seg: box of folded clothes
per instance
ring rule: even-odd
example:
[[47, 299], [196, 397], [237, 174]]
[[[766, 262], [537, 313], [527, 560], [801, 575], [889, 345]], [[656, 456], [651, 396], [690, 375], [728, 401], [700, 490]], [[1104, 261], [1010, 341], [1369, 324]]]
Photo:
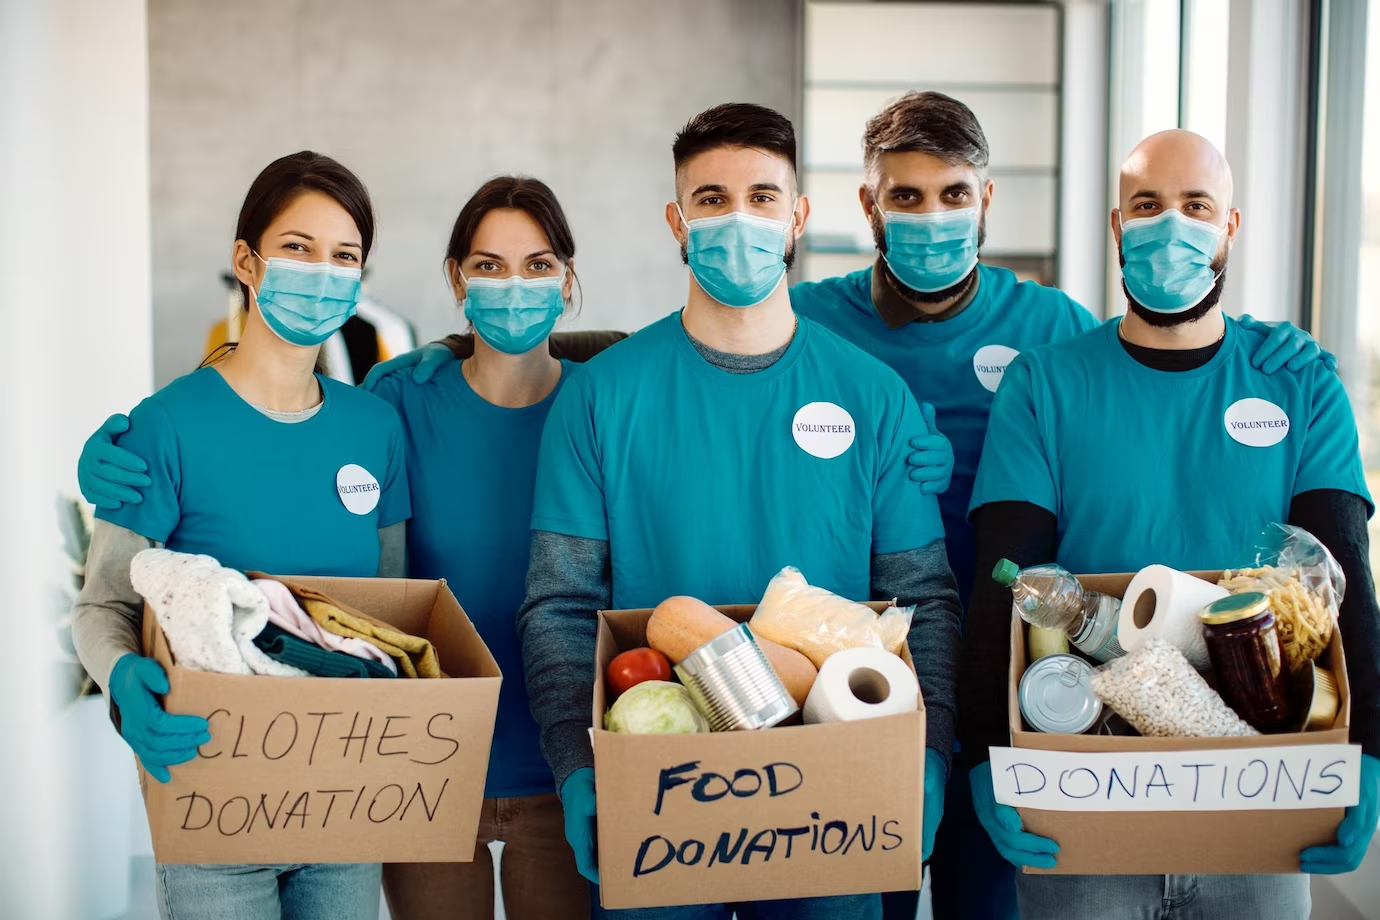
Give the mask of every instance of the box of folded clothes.
[[[163, 785], [141, 770], [141, 781], [156, 859], [166, 863], [468, 862], [473, 855], [501, 677], [493, 657], [444, 581], [372, 578], [243, 576], [238, 573], [187, 582], [187, 571], [149, 573], [136, 558], [134, 584], [145, 597], [144, 650], [166, 667], [170, 689], [163, 702], [169, 711], [207, 717], [212, 738], [192, 761], [171, 768], [171, 781]], [[187, 560], [210, 559], [166, 553], [160, 564], [187, 569]]]

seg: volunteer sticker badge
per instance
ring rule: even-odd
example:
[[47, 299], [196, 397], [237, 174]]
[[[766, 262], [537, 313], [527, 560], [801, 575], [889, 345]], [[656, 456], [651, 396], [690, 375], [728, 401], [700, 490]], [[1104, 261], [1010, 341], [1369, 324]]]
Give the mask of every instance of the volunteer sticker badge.
[[813, 402], [799, 408], [792, 422], [792, 435], [800, 448], [813, 456], [823, 459], [831, 459], [845, 453], [855, 440], [856, 428], [852, 416], [840, 406], [827, 402]]
[[364, 515], [373, 511], [378, 504], [381, 490], [377, 479], [364, 468], [356, 464], [348, 464], [340, 468], [337, 474], [337, 490], [340, 498], [347, 510], [356, 515]]
[[1228, 407], [1224, 415], [1224, 424], [1231, 438], [1245, 446], [1265, 448], [1275, 445], [1282, 441], [1289, 433], [1290, 421], [1284, 410], [1276, 404], [1260, 398], [1249, 397], [1237, 401]]
[[973, 365], [976, 376], [981, 385], [990, 392], [996, 392], [1003, 378], [1006, 368], [1019, 354], [1018, 350], [1002, 345], [988, 345], [981, 348], [974, 354]]

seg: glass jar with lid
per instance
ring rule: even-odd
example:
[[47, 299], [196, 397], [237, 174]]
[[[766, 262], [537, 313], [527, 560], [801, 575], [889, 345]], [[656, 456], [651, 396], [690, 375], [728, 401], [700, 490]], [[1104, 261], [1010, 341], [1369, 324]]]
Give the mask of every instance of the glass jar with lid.
[[1291, 684], [1281, 653], [1275, 618], [1266, 594], [1249, 592], [1229, 596], [1209, 604], [1200, 614], [1209, 655], [1221, 696], [1244, 720], [1263, 733], [1289, 731], [1297, 724], [1297, 706], [1291, 691]]

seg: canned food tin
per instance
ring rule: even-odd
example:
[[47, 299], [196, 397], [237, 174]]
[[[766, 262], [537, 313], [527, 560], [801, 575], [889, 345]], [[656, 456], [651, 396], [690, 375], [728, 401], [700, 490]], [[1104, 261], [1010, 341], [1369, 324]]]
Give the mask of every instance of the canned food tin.
[[1092, 667], [1085, 661], [1075, 655], [1057, 654], [1040, 658], [1029, 666], [1021, 679], [1018, 692], [1020, 709], [1025, 720], [1033, 729], [1043, 732], [1075, 734], [1085, 732], [1096, 723], [1102, 711], [1102, 703], [1091, 690]]
[[747, 730], [774, 726], [800, 710], [756, 642], [747, 624], [740, 624], [700, 646], [675, 667], [675, 671], [697, 705], [706, 716], [713, 731]]

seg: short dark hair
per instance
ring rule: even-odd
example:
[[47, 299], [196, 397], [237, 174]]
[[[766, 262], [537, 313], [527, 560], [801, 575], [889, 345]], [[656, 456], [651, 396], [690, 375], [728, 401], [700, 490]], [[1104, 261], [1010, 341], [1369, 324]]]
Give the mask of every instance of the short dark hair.
[[971, 110], [963, 103], [942, 93], [911, 91], [889, 104], [866, 124], [863, 141], [865, 167], [870, 179], [881, 154], [889, 152], [924, 152], [953, 165], [967, 164], [982, 174], [986, 172], [989, 160], [989, 149], [983, 130]]
[[539, 225], [546, 236], [557, 259], [573, 272], [569, 265], [575, 254], [575, 242], [565, 213], [554, 193], [545, 183], [532, 177], [506, 175], [491, 178], [475, 192], [462, 208], [454, 224], [446, 251], [446, 259], [461, 262], [472, 252], [474, 236], [484, 217], [497, 209], [514, 209], [524, 211]]
[[796, 138], [792, 122], [779, 112], [763, 106], [747, 103], [726, 103], [711, 108], [692, 117], [676, 136], [672, 148], [675, 167], [679, 168], [696, 155], [720, 147], [729, 146], [759, 149], [786, 158], [794, 172], [796, 168]]
[[[367, 259], [374, 239], [375, 219], [367, 189], [355, 174], [331, 157], [311, 151], [302, 151], [277, 159], [262, 170], [250, 186], [239, 213], [235, 239], [245, 241], [255, 252], [259, 250], [263, 234], [276, 218], [301, 194], [307, 191], [316, 191], [331, 197], [349, 214], [361, 235], [361, 266]], [[242, 302], [247, 307], [249, 299], [247, 286], [240, 282]]]

